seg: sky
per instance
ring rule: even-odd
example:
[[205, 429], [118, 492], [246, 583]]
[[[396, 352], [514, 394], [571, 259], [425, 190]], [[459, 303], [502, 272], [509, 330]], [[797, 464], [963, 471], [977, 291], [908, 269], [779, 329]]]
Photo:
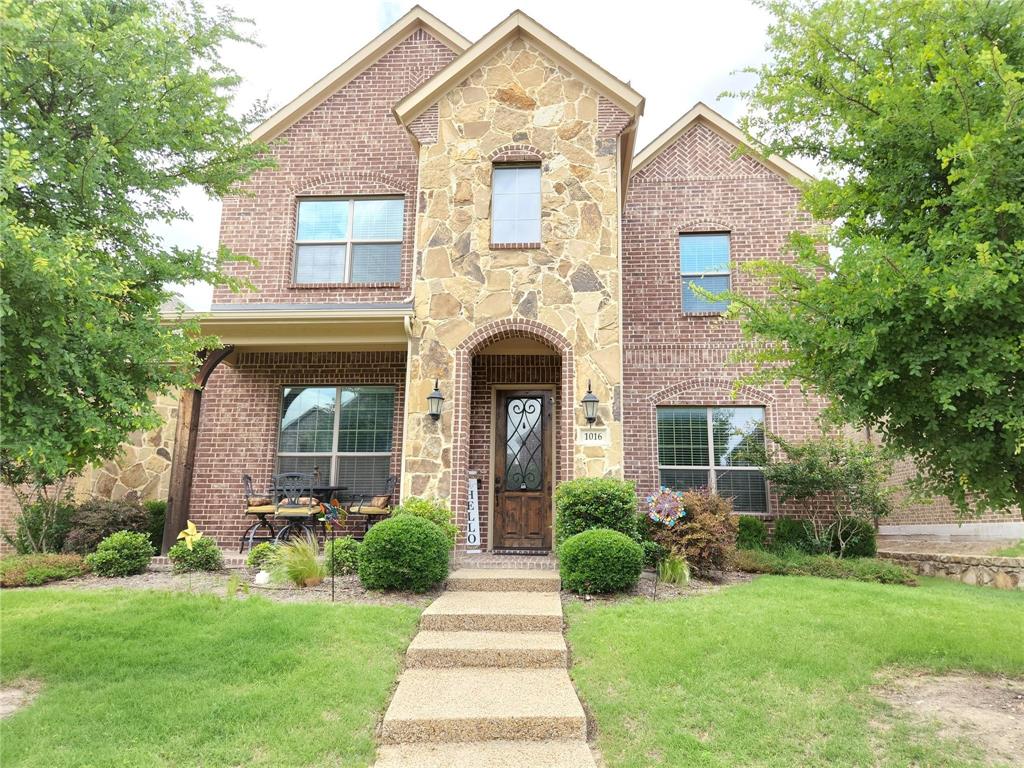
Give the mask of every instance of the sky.
[[[527, 0], [501, 3], [478, 0], [422, 0], [419, 5], [474, 42], [516, 9], [522, 10], [615, 76], [629, 83], [647, 99], [638, 130], [637, 150], [649, 143], [698, 101], [703, 101], [734, 121], [746, 110], [742, 101], [718, 98], [724, 90], [741, 90], [753, 81], [739, 70], [763, 63], [769, 14], [745, 0]], [[249, 30], [262, 47], [233, 44], [222, 50], [222, 61], [242, 77], [234, 108], [240, 114], [257, 99], [266, 98], [272, 110], [281, 107], [355, 52], [414, 5], [410, 0], [207, 0], [209, 7], [224, 6], [255, 22]], [[154, 228], [170, 244], [216, 250], [221, 206], [195, 188], [182, 194], [181, 201], [193, 220]], [[187, 304], [198, 310], [209, 309], [211, 293], [209, 285], [176, 286]]]

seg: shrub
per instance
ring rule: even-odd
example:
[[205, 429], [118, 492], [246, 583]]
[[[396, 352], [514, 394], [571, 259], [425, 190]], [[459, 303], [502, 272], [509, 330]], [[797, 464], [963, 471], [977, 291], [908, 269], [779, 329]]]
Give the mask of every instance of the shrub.
[[570, 537], [586, 530], [594, 528], [604, 528], [618, 531], [637, 541], [641, 538], [638, 518], [635, 486], [633, 482], [606, 478], [581, 478], [565, 482], [557, 487], [555, 495], [556, 517], [555, 527], [556, 541], [558, 545]]
[[707, 489], [686, 491], [683, 496], [686, 513], [682, 523], [670, 527], [654, 524], [651, 529], [653, 538], [668, 550], [683, 554], [693, 570], [702, 573], [726, 569], [730, 554], [734, 551], [737, 534], [737, 525], [730, 501]]
[[76, 554], [29, 554], [11, 556], [0, 560], [0, 587], [37, 586], [48, 582], [72, 578], [88, 572], [88, 568], [81, 556]]
[[247, 566], [251, 568], [262, 568], [268, 565], [273, 554], [275, 545], [269, 542], [263, 542], [253, 547], [248, 554], [246, 560]]
[[623, 533], [614, 530], [597, 528], [584, 531], [567, 538], [559, 549], [559, 559], [562, 583], [566, 588], [581, 594], [596, 594], [627, 590], [636, 585], [643, 567], [643, 551], [640, 545]]
[[809, 554], [819, 553], [810, 524], [806, 521], [785, 517], [776, 519], [772, 544], [774, 549], [779, 550], [793, 548]]
[[417, 497], [408, 497], [392, 511], [392, 516], [411, 515], [426, 519], [438, 526], [450, 540], [450, 546], [454, 547], [459, 528], [452, 522], [452, 514], [446, 503], [439, 499], [432, 499]]
[[738, 522], [737, 547], [740, 549], [763, 549], [767, 538], [767, 530], [764, 524], [759, 518], [747, 516], [740, 516]]
[[19, 554], [48, 553], [57, 553], [62, 551], [70, 529], [74, 507], [70, 502], [62, 500], [39, 502], [25, 505], [15, 519], [15, 529], [13, 534], [6, 530], [2, 532], [3, 539]]
[[71, 527], [64, 544], [64, 551], [86, 554], [96, 549], [101, 541], [115, 532], [124, 530], [149, 534], [150, 528], [150, 516], [133, 493], [120, 500], [91, 499], [80, 504], [75, 508], [71, 521]]
[[657, 571], [658, 580], [664, 583], [669, 583], [678, 586], [684, 586], [688, 584], [690, 580], [690, 569], [685, 557], [677, 553], [670, 553], [658, 564]]
[[874, 557], [877, 551], [876, 532], [873, 524], [868, 520], [860, 518], [850, 518], [837, 522], [832, 531], [831, 552], [842, 557], [862, 558], [867, 557]]
[[350, 536], [328, 541], [325, 547], [325, 564], [328, 575], [347, 575], [357, 572], [361, 543]]
[[796, 549], [791, 548], [778, 552], [768, 552], [761, 550], [740, 550], [735, 553], [733, 563], [737, 570], [754, 573], [763, 573], [781, 575], [801, 575], [889, 584], [916, 585], [914, 574], [902, 566], [870, 558], [847, 558], [841, 559], [831, 555], [809, 555]]
[[144, 503], [144, 507], [149, 515], [149, 531], [150, 539], [156, 549], [159, 551], [162, 546], [164, 528], [167, 504], [167, 500], [149, 500]]
[[438, 526], [418, 516], [407, 514], [387, 519], [373, 526], [364, 537], [358, 560], [358, 574], [363, 585], [370, 589], [398, 589], [422, 592], [444, 580], [448, 574], [450, 539]]
[[319, 547], [316, 538], [312, 536], [301, 536], [275, 547], [269, 562], [271, 578], [278, 582], [289, 582], [300, 587], [315, 586], [323, 581], [326, 571], [325, 567], [319, 558]]
[[666, 555], [667, 551], [665, 547], [657, 542], [650, 539], [644, 539], [639, 543], [643, 551], [645, 568], [656, 568], [657, 566]]
[[99, 576], [110, 577], [121, 577], [141, 573], [146, 570], [155, 552], [147, 534], [131, 531], [118, 531], [106, 537], [99, 543], [95, 552], [86, 556], [85, 561], [91, 570]]
[[204, 536], [193, 541], [193, 546], [191, 550], [183, 540], [174, 544], [168, 552], [168, 556], [172, 563], [174, 572], [179, 573], [202, 571], [217, 571], [223, 569], [223, 556], [221, 550], [213, 539]]

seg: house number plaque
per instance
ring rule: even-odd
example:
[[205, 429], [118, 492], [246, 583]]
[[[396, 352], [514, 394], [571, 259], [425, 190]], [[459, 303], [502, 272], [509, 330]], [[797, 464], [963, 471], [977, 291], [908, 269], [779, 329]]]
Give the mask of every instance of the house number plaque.
[[607, 427], [597, 427], [589, 426], [587, 427], [579, 427], [577, 431], [577, 443], [584, 446], [596, 446], [607, 447], [610, 443], [609, 432]]

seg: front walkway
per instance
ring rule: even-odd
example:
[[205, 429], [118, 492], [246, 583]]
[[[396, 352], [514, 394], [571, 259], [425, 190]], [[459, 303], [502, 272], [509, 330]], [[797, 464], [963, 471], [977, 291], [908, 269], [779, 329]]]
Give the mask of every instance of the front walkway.
[[596, 768], [586, 740], [586, 717], [568, 674], [568, 652], [562, 633], [563, 622], [558, 571], [537, 567], [512, 569], [460, 568], [449, 577], [446, 591], [423, 612], [420, 631], [409, 646], [405, 668], [383, 722], [376, 768], [497, 768], [504, 766], [540, 768]]

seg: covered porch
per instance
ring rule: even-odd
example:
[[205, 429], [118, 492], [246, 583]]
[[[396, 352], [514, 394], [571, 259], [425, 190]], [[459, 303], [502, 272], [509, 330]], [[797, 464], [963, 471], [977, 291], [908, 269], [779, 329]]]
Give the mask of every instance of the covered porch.
[[[210, 313], [194, 314], [203, 333], [218, 336], [223, 346], [208, 351], [196, 378], [196, 386], [181, 395], [163, 545], [165, 553], [188, 519], [227, 550], [235, 549], [253, 519], [247, 514], [242, 475], [250, 475], [255, 491], [271, 488], [280, 473], [299, 472], [309, 476], [317, 487], [356, 496], [379, 494], [400, 482], [407, 365], [408, 321], [413, 309], [406, 303], [364, 305], [234, 305], [214, 308]], [[347, 532], [362, 533], [367, 522], [357, 513], [349, 517]]]

